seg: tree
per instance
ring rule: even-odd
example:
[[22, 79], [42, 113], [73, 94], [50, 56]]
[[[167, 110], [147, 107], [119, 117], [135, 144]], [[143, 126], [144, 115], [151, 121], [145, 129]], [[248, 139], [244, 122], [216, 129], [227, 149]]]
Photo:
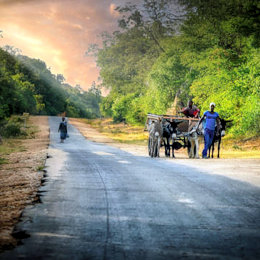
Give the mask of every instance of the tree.
[[65, 77], [61, 74], [57, 74], [56, 78], [59, 83], [61, 84], [65, 81]]
[[[147, 78], [156, 60], [161, 54], [166, 52], [167, 41], [174, 31], [173, 25], [177, 22], [176, 14], [172, 15], [171, 9], [169, 9], [171, 1], [159, 0], [161, 1], [145, 0], [141, 9], [135, 5], [128, 5], [121, 7], [115, 9], [123, 16], [118, 22], [121, 31], [115, 31], [112, 35], [104, 36], [103, 47], [99, 49], [95, 48], [95, 53], [97, 53], [97, 64], [100, 68], [100, 75], [104, 86], [110, 89], [110, 96], [116, 96], [120, 99], [121, 97], [129, 94], [132, 98], [137, 99], [131, 104], [138, 104], [142, 96], [147, 93], [148, 83]], [[104, 106], [108, 106], [112, 109], [113, 104], [117, 99], [112, 100], [108, 96], [104, 101]], [[135, 109], [136, 112], [141, 114], [135, 118], [143, 118], [143, 112], [139, 109]], [[127, 118], [133, 118], [130, 114]], [[107, 114], [111, 114], [112, 111]]]
[[87, 96], [87, 100], [85, 100], [84, 91], [79, 87], [74, 88], [67, 84], [63, 84], [64, 77], [60, 74], [54, 76], [43, 61], [36, 59], [32, 59], [23, 55], [19, 55], [14, 47], [9, 47], [7, 51], [0, 49], [0, 120], [13, 114], [20, 114], [24, 112], [29, 112], [32, 114], [41, 114], [56, 115], [67, 110], [69, 115], [76, 117], [86, 117], [93, 118], [99, 115], [99, 103], [101, 99], [97, 92], [94, 94], [90, 92]]
[[208, 108], [208, 104], [214, 100], [216, 104], [221, 117], [232, 119], [234, 123], [232, 130], [233, 134], [251, 134], [258, 135], [260, 127], [254, 122], [259, 122], [259, 110], [258, 108], [259, 92], [256, 91], [257, 87], [256, 82], [259, 82], [259, 76], [255, 71], [257, 67], [256, 62], [259, 58], [259, 22], [257, 22], [259, 11], [256, 1], [243, 1], [239, 0], [225, 1], [221, 0], [213, 1], [203, 1], [184, 0], [180, 1], [185, 7], [187, 11], [187, 17], [182, 26], [182, 34], [184, 54], [182, 59], [188, 67], [195, 71], [197, 75], [193, 80], [190, 85], [191, 92], [194, 96], [195, 102], [205, 110]]
[[126, 5], [115, 8], [121, 15], [119, 22], [119, 30], [108, 36], [105, 35], [102, 48], [95, 48], [95, 53], [103, 85], [110, 89], [110, 94], [101, 102], [101, 112], [105, 115], [112, 115], [115, 121], [126, 120], [130, 122], [136, 122], [144, 120], [146, 113], [150, 112], [160, 114], [165, 113], [172, 104], [175, 96], [178, 95], [180, 102], [185, 103], [192, 97], [201, 110], [207, 110], [210, 102], [214, 101], [217, 105], [218, 111], [221, 117], [233, 120], [234, 125], [231, 131], [234, 135], [243, 134], [259, 135], [259, 76], [259, 24], [259, 3], [255, 0], [233, 0], [229, 1], [221, 0], [189, 0], [167, 1], [143, 0], [141, 5]]
[[13, 47], [15, 46], [6, 45], [3, 47], [3, 51], [4, 50], [14, 56], [21, 54], [22, 51], [20, 49]]

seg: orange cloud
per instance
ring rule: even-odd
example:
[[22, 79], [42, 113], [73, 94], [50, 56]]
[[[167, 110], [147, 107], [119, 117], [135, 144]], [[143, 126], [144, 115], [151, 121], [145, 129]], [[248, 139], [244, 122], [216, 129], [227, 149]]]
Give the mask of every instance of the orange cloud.
[[91, 85], [93, 81], [97, 81], [99, 74], [99, 70], [96, 66], [94, 59], [90, 57], [86, 57], [85, 53], [90, 43], [100, 43], [100, 37], [97, 36], [104, 31], [112, 31], [116, 29], [118, 12], [114, 11], [116, 4], [106, 0], [93, 1], [91, 0], [79, 0], [75, 1], [69, 0], [44, 0], [40, 1], [32, 0], [0, 0], [0, 7], [1, 11], [0, 22], [0, 28], [3, 32], [3, 38], [0, 38], [0, 46], [11, 45], [22, 50], [22, 54], [45, 61], [48, 67], [51, 67], [53, 74], [63, 74], [69, 84], [73, 85], [80, 84], [84, 89], [88, 89]]

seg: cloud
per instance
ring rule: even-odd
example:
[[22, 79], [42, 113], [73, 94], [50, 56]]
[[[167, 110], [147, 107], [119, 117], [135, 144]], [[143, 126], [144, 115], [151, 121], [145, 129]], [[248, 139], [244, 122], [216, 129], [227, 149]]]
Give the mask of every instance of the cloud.
[[[0, 31], [2, 30], [3, 38], [0, 38], [0, 46], [8, 44], [22, 50], [22, 54], [43, 60], [52, 69], [52, 73], [59, 74], [63, 74], [69, 84], [73, 85], [80, 84], [84, 89], [88, 89], [91, 85], [93, 81], [97, 81], [99, 74], [99, 70], [96, 66], [94, 58], [84, 56], [89, 44], [97, 43], [101, 44], [101, 39], [100, 34], [105, 31], [111, 32], [117, 29], [118, 12], [114, 10], [118, 5], [124, 5], [130, 0], [76, 0], [0, 0], [1, 15], [0, 16]], [[132, 1], [137, 2], [140, 0], [133, 0]]]
[[75, 1], [69, 0], [46, 0], [42, 1], [24, 0], [19, 0], [6, 1], [0, 0], [1, 11], [0, 22], [0, 30], [3, 30], [3, 38], [0, 39], [0, 46], [8, 44], [22, 50], [22, 54], [27, 55], [34, 58], [38, 58], [46, 62], [47, 66], [52, 68], [52, 72], [56, 74], [63, 74], [69, 84], [79, 84], [86, 89], [91, 86], [92, 82], [97, 80], [99, 73], [98, 69], [93, 58], [86, 57], [85, 53], [90, 43], [100, 43], [101, 39], [98, 35], [104, 31], [112, 31], [116, 29], [117, 23], [116, 14], [113, 10], [115, 6], [110, 1], [104, 0], [95, 1], [89, 0], [79, 0]]
[[8, 5], [9, 6], [15, 4], [23, 4], [29, 2], [36, 1], [38, 0], [0, 0], [0, 6]]

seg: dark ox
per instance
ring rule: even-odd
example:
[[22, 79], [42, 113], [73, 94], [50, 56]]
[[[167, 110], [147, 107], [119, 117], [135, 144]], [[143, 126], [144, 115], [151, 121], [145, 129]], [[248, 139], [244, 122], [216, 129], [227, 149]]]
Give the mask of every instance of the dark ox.
[[220, 152], [220, 146], [222, 137], [226, 134], [225, 133], [227, 123], [232, 122], [232, 120], [230, 120], [220, 119], [220, 128], [217, 132], [217, 126], [215, 127], [215, 131], [212, 143], [208, 150], [209, 152], [209, 157], [214, 158], [214, 144], [217, 143], [218, 143], [218, 153], [217, 158], [219, 158]]
[[165, 155], [166, 157], [170, 157], [170, 151], [172, 146], [172, 157], [176, 157], [174, 155], [174, 148], [173, 144], [174, 140], [176, 137], [177, 131], [177, 127], [179, 123], [181, 123], [182, 122], [178, 122], [166, 120], [163, 123], [163, 141], [165, 148]]

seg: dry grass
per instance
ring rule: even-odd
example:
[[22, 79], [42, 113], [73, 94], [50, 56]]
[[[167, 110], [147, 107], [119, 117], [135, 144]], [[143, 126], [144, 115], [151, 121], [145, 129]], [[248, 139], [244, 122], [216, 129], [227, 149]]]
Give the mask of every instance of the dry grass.
[[19, 220], [21, 213], [25, 206], [33, 202], [36, 198], [36, 194], [37, 190], [40, 185], [43, 172], [39, 172], [46, 158], [48, 144], [49, 142], [49, 130], [47, 117], [30, 117], [27, 130], [29, 134], [26, 138], [12, 139], [4, 140], [3, 144], [0, 147], [0, 157], [2, 158], [0, 161], [0, 217], [0, 251], [16, 245], [17, 241], [13, 238], [12, 234], [14, 226]]
[[129, 144], [147, 145], [148, 134], [147, 131], [144, 131], [144, 126], [135, 126], [127, 124], [121, 123], [113, 123], [112, 119], [101, 119], [89, 120], [85, 119], [82, 121], [90, 125], [103, 134], [117, 142]]
[[22, 144], [22, 140], [18, 139], [5, 139], [7, 140], [3, 140], [3, 144], [1, 145], [0, 146], [0, 155], [4, 156], [9, 155], [12, 153], [16, 152], [20, 152], [25, 151], [25, 147]]
[[223, 138], [223, 143], [221, 146], [221, 152], [222, 158], [260, 158], [260, 137], [256, 137], [247, 139], [246, 138], [242, 139], [235, 139], [231, 138], [227, 137]]

